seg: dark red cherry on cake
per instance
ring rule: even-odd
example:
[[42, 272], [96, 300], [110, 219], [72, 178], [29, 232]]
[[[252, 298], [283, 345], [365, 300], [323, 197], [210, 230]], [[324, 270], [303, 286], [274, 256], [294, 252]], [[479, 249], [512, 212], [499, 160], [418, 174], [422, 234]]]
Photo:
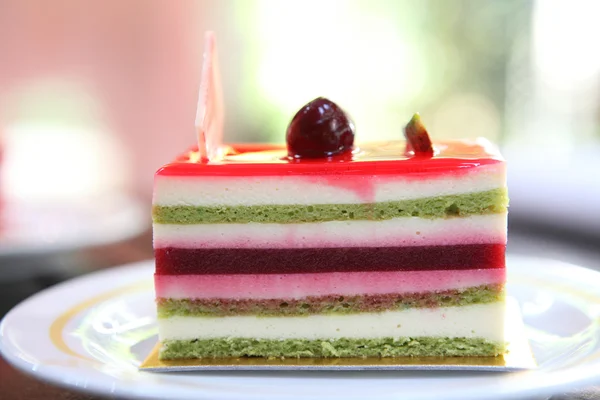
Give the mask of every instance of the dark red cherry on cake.
[[354, 125], [349, 117], [337, 104], [323, 97], [318, 97], [301, 108], [292, 119], [288, 127], [286, 136], [288, 155], [295, 158], [325, 158], [343, 154], [352, 151], [354, 140]]

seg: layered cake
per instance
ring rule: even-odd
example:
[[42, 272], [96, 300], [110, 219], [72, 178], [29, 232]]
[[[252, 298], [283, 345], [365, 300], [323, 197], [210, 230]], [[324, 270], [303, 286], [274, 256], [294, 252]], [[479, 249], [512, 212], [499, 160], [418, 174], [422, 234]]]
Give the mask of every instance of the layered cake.
[[302, 108], [291, 121], [287, 134], [287, 146], [255, 145], [229, 145], [220, 160], [208, 162], [193, 148], [156, 172], [153, 201], [154, 243], [156, 262], [155, 285], [162, 359], [225, 357], [495, 356], [504, 353], [504, 301], [507, 198], [505, 164], [496, 148], [485, 140], [431, 143], [422, 123], [415, 116], [405, 128], [405, 140], [354, 146], [354, 124], [336, 104], [320, 97]]

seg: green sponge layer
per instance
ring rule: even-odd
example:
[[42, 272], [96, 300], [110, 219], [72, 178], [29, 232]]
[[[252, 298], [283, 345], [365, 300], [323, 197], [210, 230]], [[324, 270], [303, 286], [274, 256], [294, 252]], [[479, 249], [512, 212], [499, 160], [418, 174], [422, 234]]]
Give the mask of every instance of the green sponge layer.
[[158, 318], [166, 318], [177, 316], [223, 316], [246, 315], [271, 316], [290, 316], [320, 314], [349, 314], [363, 312], [380, 312], [388, 310], [400, 310], [412, 308], [428, 308], [458, 306], [489, 303], [504, 300], [504, 284], [484, 285], [457, 290], [400, 294], [341, 296], [337, 295], [319, 296], [310, 296], [300, 299], [179, 299], [161, 298], [157, 299]]
[[367, 204], [337, 204], [291, 205], [226, 206], [211, 207], [191, 206], [166, 206], [154, 205], [152, 212], [154, 222], [162, 224], [206, 224], [229, 223], [293, 223], [356, 220], [385, 220], [400, 217], [441, 218], [499, 213], [506, 213], [508, 203], [508, 196], [505, 188], [499, 188], [487, 191], [463, 194]]
[[497, 356], [505, 353], [505, 344], [500, 342], [493, 342], [479, 338], [417, 337], [389, 338], [357, 339], [305, 340], [298, 339], [278, 340], [271, 340], [236, 338], [224, 338], [193, 340], [171, 340], [162, 342], [159, 358], [164, 360], [175, 359], [188, 359], [208, 357], [212, 358], [223, 357], [288, 357], [292, 358], [311, 357], [319, 358], [344, 357], [383, 357], [406, 356]]

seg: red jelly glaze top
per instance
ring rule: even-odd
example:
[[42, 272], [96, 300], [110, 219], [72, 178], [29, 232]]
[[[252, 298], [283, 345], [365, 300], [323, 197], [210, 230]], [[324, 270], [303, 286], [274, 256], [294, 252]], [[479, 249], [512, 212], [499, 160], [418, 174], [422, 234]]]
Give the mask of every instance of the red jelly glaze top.
[[163, 176], [278, 176], [311, 175], [384, 175], [427, 174], [440, 174], [459, 171], [480, 166], [504, 162], [495, 146], [484, 138], [471, 141], [451, 141], [434, 143], [435, 154], [431, 157], [418, 157], [405, 153], [406, 142], [402, 141], [366, 144], [358, 147], [350, 153], [334, 157], [318, 159], [295, 159], [287, 156], [287, 148], [283, 145], [255, 144], [230, 145], [225, 157], [221, 161], [207, 163], [200, 160], [196, 147], [178, 157], [174, 162], [159, 169], [156, 175]]

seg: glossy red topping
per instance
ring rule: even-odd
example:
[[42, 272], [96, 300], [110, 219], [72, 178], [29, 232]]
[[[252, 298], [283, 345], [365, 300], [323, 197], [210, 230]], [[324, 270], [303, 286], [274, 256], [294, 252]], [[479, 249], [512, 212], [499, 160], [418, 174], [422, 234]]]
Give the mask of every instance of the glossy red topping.
[[297, 158], [326, 158], [352, 151], [354, 140], [354, 125], [348, 116], [337, 104], [323, 97], [319, 97], [307, 104], [298, 111], [291, 121], [287, 129], [286, 138], [289, 157]]
[[435, 142], [436, 153], [430, 158], [416, 157], [405, 153], [406, 142], [400, 141], [360, 145], [349, 153], [327, 159], [293, 159], [288, 157], [286, 147], [282, 145], [256, 144], [229, 145], [226, 156], [220, 161], [212, 163], [202, 162], [196, 148], [178, 157], [175, 161], [158, 170], [158, 176], [275, 176], [298, 175], [398, 175], [440, 174], [464, 171], [475, 167], [503, 162], [498, 150], [487, 140], [479, 139], [475, 141], [463, 141]]

